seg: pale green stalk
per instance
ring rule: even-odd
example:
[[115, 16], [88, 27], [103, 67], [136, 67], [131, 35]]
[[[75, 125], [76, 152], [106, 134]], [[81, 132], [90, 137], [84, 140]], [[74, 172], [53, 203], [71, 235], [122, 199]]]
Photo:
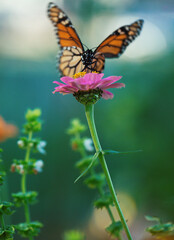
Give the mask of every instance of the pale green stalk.
[[[27, 202], [24, 202], [24, 207], [26, 222], [28, 225], [30, 222], [30, 215], [29, 206]], [[26, 178], [27, 176], [25, 170], [23, 174], [22, 173], [21, 186], [22, 191], [25, 195], [26, 191]], [[29, 145], [27, 148], [25, 159], [26, 162], [28, 162], [30, 158], [30, 151], [31, 149]], [[32, 132], [29, 132], [28, 138], [29, 142], [32, 138]], [[33, 240], [33, 237], [29, 237], [29, 240]]]
[[102, 152], [102, 148], [100, 144], [96, 129], [94, 119], [94, 105], [85, 105], [85, 110], [86, 116], [88, 123], [90, 131], [94, 144], [96, 151], [100, 153], [98, 157], [99, 159], [107, 181], [109, 189], [111, 194], [116, 208], [118, 213], [124, 229], [129, 240], [132, 240], [132, 238], [128, 227], [126, 221], [124, 217], [118, 201], [114, 188], [110, 174], [106, 163], [105, 158]]

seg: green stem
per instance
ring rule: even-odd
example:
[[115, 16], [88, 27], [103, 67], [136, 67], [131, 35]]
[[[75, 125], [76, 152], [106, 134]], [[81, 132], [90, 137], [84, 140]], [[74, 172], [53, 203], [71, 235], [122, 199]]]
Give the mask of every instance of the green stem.
[[0, 220], [2, 228], [3, 231], [5, 229], [5, 225], [4, 218], [2, 214], [0, 214]]
[[[29, 204], [26, 202], [24, 202], [24, 209], [26, 221], [27, 224], [31, 223], [30, 222], [30, 215]], [[25, 171], [24, 171], [23, 175], [22, 173], [21, 186], [22, 191], [25, 195], [26, 191], [26, 179], [27, 175]], [[27, 148], [25, 159], [25, 162], [28, 162], [30, 159], [30, 151], [31, 149], [29, 145]], [[30, 132], [28, 136], [28, 137], [29, 142], [32, 138], [32, 132]], [[33, 240], [33, 237], [29, 237], [29, 240]]]
[[114, 188], [109, 171], [106, 163], [104, 155], [102, 153], [102, 148], [100, 144], [96, 129], [94, 119], [94, 105], [85, 105], [85, 110], [86, 116], [91, 134], [94, 144], [96, 151], [100, 153], [98, 157], [99, 159], [107, 181], [109, 189], [111, 194], [116, 208], [123, 226], [126, 233], [128, 239], [131, 240], [132, 240], [132, 238], [128, 227], [126, 221], [124, 217], [118, 201]]

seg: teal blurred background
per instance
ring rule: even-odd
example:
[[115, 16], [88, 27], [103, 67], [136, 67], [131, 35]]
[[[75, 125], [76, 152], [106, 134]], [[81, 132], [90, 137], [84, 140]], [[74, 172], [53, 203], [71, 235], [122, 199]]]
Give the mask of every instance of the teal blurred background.
[[[90, 48], [95, 47], [117, 28], [141, 18], [146, 21], [140, 37], [131, 44], [123, 55], [118, 59], [106, 60], [105, 76], [114, 75], [123, 75], [122, 82], [126, 83], [126, 88], [112, 91], [115, 95], [113, 100], [100, 100], [95, 107], [95, 115], [97, 127], [103, 148], [123, 151], [141, 149], [141, 153], [107, 157], [108, 163], [116, 190], [133, 235], [134, 239], [141, 239], [145, 236], [144, 228], [149, 225], [144, 219], [144, 215], [158, 215], [165, 221], [174, 221], [174, 93], [174, 44], [173, 40], [174, 22], [174, 2], [169, 0], [76, 0], [58, 0], [54, 2], [65, 11], [72, 21], [82, 41]], [[92, 201], [97, 198], [97, 193], [86, 188], [82, 180], [75, 184], [73, 183], [79, 172], [74, 167], [75, 161], [79, 160], [79, 155], [71, 150], [68, 136], [65, 132], [72, 118], [80, 118], [82, 123], [86, 123], [84, 107], [80, 104], [70, 95], [51, 94], [55, 86], [52, 82], [59, 77], [56, 67], [56, 58], [58, 47], [52, 24], [48, 18], [46, 12], [48, 1], [44, 0], [30, 0], [26, 1], [18, 0], [0, 0], [0, 29], [1, 33], [0, 52], [0, 115], [8, 122], [15, 124], [21, 129], [24, 122], [24, 114], [28, 108], [38, 107], [42, 109], [43, 129], [41, 136], [47, 143], [47, 155], [43, 157], [45, 164], [43, 173], [31, 177], [28, 182], [28, 189], [39, 191], [39, 203], [31, 208], [32, 220], [38, 220], [44, 223], [44, 227], [38, 239], [42, 240], [51, 239], [59, 240], [65, 230], [74, 228], [84, 230], [90, 240], [107, 239], [102, 230], [104, 224], [94, 211]], [[3, 157], [7, 169], [9, 168], [13, 158], [23, 158], [24, 154], [16, 145], [17, 138], [0, 143], [0, 147], [4, 148]], [[16, 174], [9, 173], [8, 180], [9, 194], [20, 190], [20, 177]], [[23, 220], [23, 211], [18, 210], [11, 219], [15, 224]], [[89, 136], [88, 130], [85, 135]]]

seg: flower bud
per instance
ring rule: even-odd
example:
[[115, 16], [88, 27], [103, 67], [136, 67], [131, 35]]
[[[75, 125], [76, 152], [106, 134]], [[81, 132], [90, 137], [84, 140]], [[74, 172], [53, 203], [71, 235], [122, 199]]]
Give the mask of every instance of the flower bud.
[[43, 169], [44, 164], [43, 160], [39, 160], [37, 161], [36, 161], [34, 170], [38, 172], [42, 172], [42, 167]]
[[93, 143], [91, 138], [86, 138], [88, 139], [85, 139], [83, 143], [84, 143], [85, 149], [88, 151], [93, 151], [94, 150]]
[[40, 141], [37, 146], [37, 150], [42, 154], [46, 154], [46, 152], [44, 148], [46, 146], [47, 142], [45, 141]]
[[24, 144], [23, 140], [18, 140], [17, 142], [18, 146], [22, 148], [23, 146], [24, 148]]
[[30, 148], [33, 147], [34, 143], [33, 145], [33, 142], [30, 142], [28, 145]]
[[15, 172], [16, 168], [16, 164], [12, 164], [10, 170], [11, 172]]
[[16, 169], [18, 169], [19, 173], [22, 174], [24, 173], [24, 167], [21, 163], [20, 165], [18, 165], [17, 164]]

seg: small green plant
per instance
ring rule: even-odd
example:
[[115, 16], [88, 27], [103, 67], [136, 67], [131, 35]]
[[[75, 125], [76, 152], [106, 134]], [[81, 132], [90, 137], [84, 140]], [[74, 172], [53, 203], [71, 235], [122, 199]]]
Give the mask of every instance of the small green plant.
[[26, 121], [23, 128], [23, 131], [26, 136], [20, 138], [17, 143], [19, 148], [25, 151], [25, 155], [24, 159], [14, 159], [11, 168], [11, 172], [16, 172], [21, 175], [21, 191], [17, 193], [13, 193], [12, 196], [16, 207], [24, 206], [25, 222], [20, 224], [15, 225], [16, 231], [17, 229], [19, 235], [30, 240], [34, 240], [32, 239], [39, 234], [42, 223], [35, 221], [31, 221], [30, 210], [29, 205], [37, 203], [37, 197], [38, 193], [35, 191], [27, 191], [27, 185], [26, 181], [28, 175], [37, 174], [42, 171], [43, 165], [43, 161], [35, 159], [36, 158], [31, 158], [31, 152], [36, 153], [40, 153], [45, 154], [45, 148], [46, 142], [41, 140], [42, 139], [33, 137], [34, 133], [41, 131], [42, 121], [39, 119], [41, 115], [41, 110], [37, 109], [31, 110], [29, 109], [25, 115]]
[[97, 168], [99, 164], [98, 158], [97, 154], [92, 155], [90, 154], [89, 156], [88, 152], [93, 152], [94, 150], [92, 139], [86, 137], [82, 137], [81, 135], [87, 128], [85, 125], [81, 124], [79, 120], [77, 119], [73, 119], [70, 126], [67, 131], [68, 134], [71, 135], [71, 140], [70, 138], [72, 149], [75, 151], [79, 152], [82, 158], [78, 161], [77, 161], [75, 165], [81, 173], [79, 177], [76, 180], [76, 181], [84, 175], [86, 176], [84, 183], [88, 188], [97, 190], [99, 195], [99, 198], [94, 201], [94, 207], [98, 209], [100, 209], [105, 208], [107, 211], [111, 220], [111, 224], [106, 228], [106, 230], [112, 237], [116, 237], [120, 239], [121, 239], [121, 232], [123, 228], [122, 224], [120, 221], [116, 221], [112, 212], [111, 207], [112, 205], [113, 207], [113, 200], [111, 194], [110, 194], [105, 190], [107, 185], [106, 179], [104, 174], [101, 172], [97, 171]]
[[[12, 210], [13, 204], [13, 203], [5, 201], [0, 201], [0, 221], [1, 225], [0, 230], [0, 240], [13, 240], [13, 236], [15, 232], [15, 229], [13, 225], [6, 225], [5, 222], [4, 215], [9, 215], [13, 214], [14, 211]], [[4, 180], [5, 180], [6, 172], [3, 170], [2, 159], [0, 159], [0, 188], [4, 187], [3, 186]], [[0, 149], [0, 152], [2, 152], [2, 149]]]

